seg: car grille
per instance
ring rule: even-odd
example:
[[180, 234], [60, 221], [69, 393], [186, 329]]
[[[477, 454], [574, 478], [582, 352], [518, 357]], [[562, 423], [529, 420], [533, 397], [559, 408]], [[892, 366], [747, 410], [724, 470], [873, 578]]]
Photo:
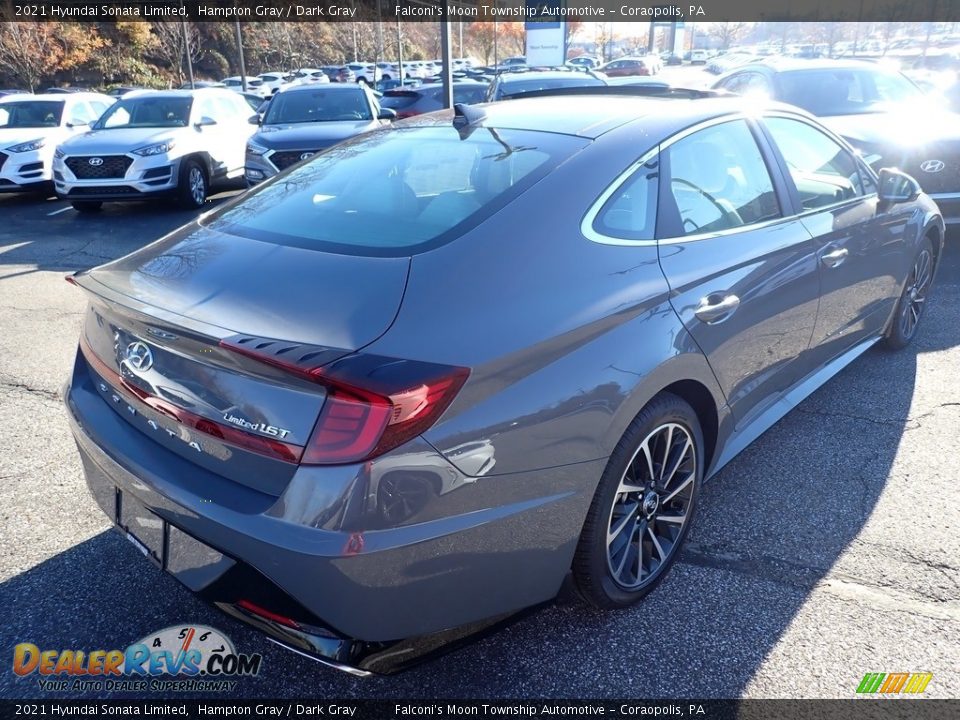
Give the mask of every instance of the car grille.
[[283, 170], [300, 161], [303, 153], [315, 153], [319, 151], [318, 149], [309, 150], [307, 149], [300, 150], [276, 152], [270, 156], [270, 160], [279, 170]]
[[4, 153], [0, 153], [0, 169], [1, 171], [6, 161], [8, 156]]
[[96, 187], [76, 187], [70, 190], [68, 194], [69, 197], [95, 195], [99, 196], [104, 195], [132, 195], [141, 193], [136, 188], [125, 186], [100, 186]]
[[103, 162], [99, 165], [92, 165], [88, 162], [93, 157], [72, 157], [65, 160], [66, 164], [78, 179], [98, 179], [121, 178], [125, 176], [126, 171], [133, 162], [132, 158], [120, 155], [112, 156], [92, 156], [99, 157]]
[[[940, 143], [925, 147], [922, 151], [905, 153], [900, 162], [883, 163], [896, 166], [916, 179], [926, 193], [955, 193], [960, 192], [960, 143]], [[925, 171], [921, 166], [927, 161], [938, 161], [943, 163], [943, 168], [936, 172]]]

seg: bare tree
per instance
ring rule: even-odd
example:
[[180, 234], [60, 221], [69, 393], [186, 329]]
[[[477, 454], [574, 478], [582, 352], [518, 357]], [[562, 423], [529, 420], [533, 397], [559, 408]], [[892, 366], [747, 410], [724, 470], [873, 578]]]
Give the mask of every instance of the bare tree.
[[89, 60], [94, 52], [106, 44], [96, 31], [73, 23], [49, 22], [0, 22], [0, 72], [29, 87], [31, 91], [35, 90], [43, 79], [52, 77], [58, 71], [71, 69]]
[[153, 48], [154, 54], [169, 67], [172, 79], [179, 85], [184, 81], [185, 45], [193, 63], [198, 63], [203, 57], [202, 43], [198, 32], [193, 23], [173, 22], [159, 22], [153, 23], [153, 32], [156, 38]]

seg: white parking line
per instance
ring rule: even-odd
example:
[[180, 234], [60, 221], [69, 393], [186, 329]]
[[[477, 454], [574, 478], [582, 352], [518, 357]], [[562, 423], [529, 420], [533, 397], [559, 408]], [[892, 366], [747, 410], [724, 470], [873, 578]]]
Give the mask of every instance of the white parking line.
[[48, 213], [47, 216], [53, 216], [72, 209], [71, 205], [58, 210]]

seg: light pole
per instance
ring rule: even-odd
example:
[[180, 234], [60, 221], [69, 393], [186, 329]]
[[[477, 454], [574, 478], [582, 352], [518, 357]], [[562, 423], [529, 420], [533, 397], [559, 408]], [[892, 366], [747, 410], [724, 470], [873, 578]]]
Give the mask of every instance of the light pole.
[[244, 93], [248, 90], [243, 47], [241, 29], [239, 20], [235, 20], [235, 38], [237, 47], [242, 89]]

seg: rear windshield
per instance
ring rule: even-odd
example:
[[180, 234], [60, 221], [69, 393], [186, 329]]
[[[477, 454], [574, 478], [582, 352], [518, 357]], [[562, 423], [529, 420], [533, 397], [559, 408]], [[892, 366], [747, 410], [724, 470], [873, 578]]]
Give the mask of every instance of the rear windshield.
[[7, 102], [0, 105], [0, 127], [11, 128], [30, 128], [53, 127], [59, 126], [64, 107], [64, 101], [20, 101], [16, 102]]
[[264, 125], [308, 123], [335, 121], [372, 120], [372, 114], [370, 105], [362, 89], [358, 88], [334, 89], [299, 90], [278, 94], [272, 99], [264, 120]]
[[381, 107], [397, 110], [404, 109], [414, 104], [419, 96], [417, 92], [402, 91], [398, 92], [392, 91], [388, 91], [380, 100]]
[[824, 116], [860, 114], [889, 111], [892, 106], [921, 99], [923, 93], [908, 79], [899, 73], [868, 68], [808, 70], [783, 73], [779, 78], [782, 91], [782, 100], [800, 107], [815, 115]]
[[482, 128], [461, 131], [450, 125], [438, 127], [399, 128], [366, 134], [318, 155], [311, 161], [258, 187], [239, 202], [209, 216], [209, 227], [225, 232], [284, 245], [352, 254], [399, 256], [420, 252], [455, 238], [498, 210], [586, 144], [586, 140], [566, 135]]

